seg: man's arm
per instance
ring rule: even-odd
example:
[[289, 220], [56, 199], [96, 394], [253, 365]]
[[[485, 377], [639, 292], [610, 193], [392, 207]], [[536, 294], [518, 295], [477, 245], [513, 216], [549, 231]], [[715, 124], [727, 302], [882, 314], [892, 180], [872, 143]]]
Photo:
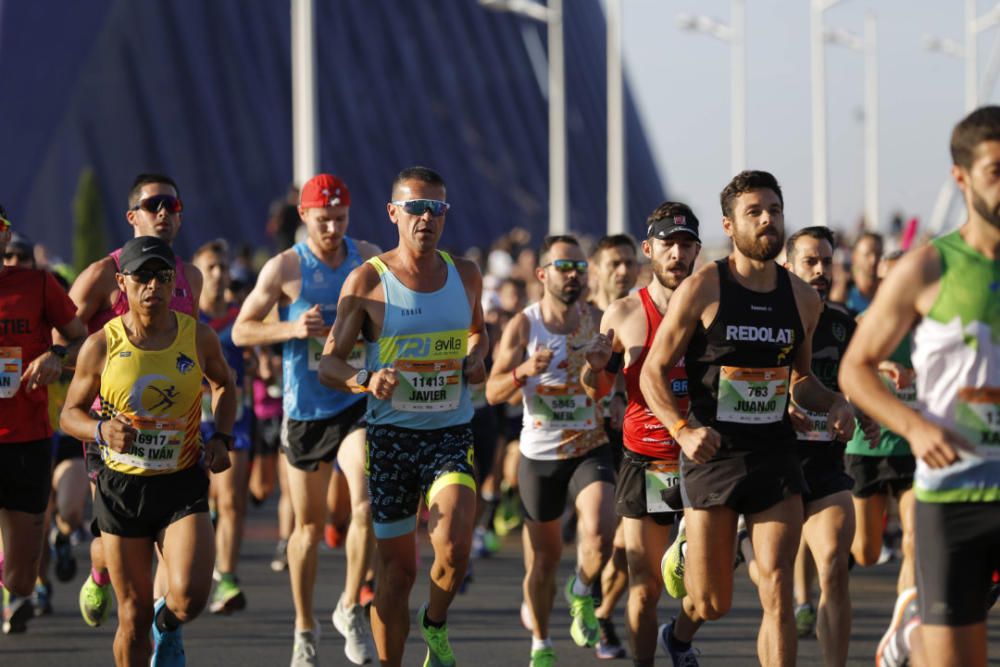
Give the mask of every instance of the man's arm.
[[479, 384], [486, 380], [485, 360], [489, 350], [489, 339], [485, 324], [485, 320], [482, 308], [482, 277], [477, 265], [470, 261], [462, 258], [455, 258], [456, 266], [462, 279], [472, 312], [472, 318], [469, 330], [467, 349], [467, 355], [463, 365], [463, 371], [468, 382], [472, 384]]
[[[197, 348], [202, 360], [202, 369], [212, 394], [212, 404], [213, 420], [216, 432], [228, 435], [232, 435], [237, 409], [237, 393], [235, 383], [235, 374], [226, 361], [217, 335], [207, 324], [199, 323], [197, 331]], [[231, 464], [225, 443], [215, 438], [209, 438], [204, 444], [204, 461], [207, 468], [216, 474], [229, 468]]]
[[200, 298], [203, 286], [203, 277], [201, 271], [197, 267], [190, 263], [185, 262], [183, 268], [187, 281], [191, 288], [193, 302], [197, 310]]
[[100, 390], [101, 380], [100, 375], [105, 363], [106, 351], [106, 339], [103, 331], [98, 331], [86, 339], [78, 355], [76, 369], [71, 382], [60, 418], [60, 427], [63, 432], [82, 441], [108, 440], [110, 433], [107, 423], [102, 425], [102, 438], [95, 437], [97, 425], [100, 420], [92, 418], [89, 412], [95, 398]]
[[[111, 257], [106, 257], [89, 265], [77, 278], [73, 283], [68, 293], [69, 297], [77, 307], [76, 315], [85, 326], [102, 307], [111, 307], [110, 296], [117, 287], [114, 276], [116, 272], [114, 261]], [[53, 343], [69, 347], [70, 341], [57, 329], [53, 329]]]
[[486, 384], [487, 401], [492, 405], [507, 402], [517, 393], [529, 377], [545, 371], [552, 356], [552, 352], [546, 349], [538, 350], [530, 359], [524, 359], [530, 331], [529, 321], [523, 313], [518, 313], [511, 320], [502, 332], [500, 342], [495, 353], [490, 376]]
[[[296, 321], [265, 321], [283, 295], [283, 288], [288, 276], [285, 268], [286, 252], [269, 259], [262, 269], [255, 286], [243, 304], [232, 331], [233, 342], [238, 346], [245, 347], [285, 342], [292, 339], [299, 339], [311, 336], [325, 336], [327, 332], [325, 327], [314, 325], [317, 316], [322, 326], [322, 318], [316, 307], [307, 311]], [[316, 316], [305, 322], [304, 317], [312, 312]]]
[[580, 381], [586, 394], [593, 400], [600, 400], [616, 387], [623, 367], [624, 345], [621, 339], [621, 334], [629, 312], [625, 298], [612, 302], [602, 316], [599, 328], [605, 340], [591, 340], [585, 356], [586, 360], [581, 370]]

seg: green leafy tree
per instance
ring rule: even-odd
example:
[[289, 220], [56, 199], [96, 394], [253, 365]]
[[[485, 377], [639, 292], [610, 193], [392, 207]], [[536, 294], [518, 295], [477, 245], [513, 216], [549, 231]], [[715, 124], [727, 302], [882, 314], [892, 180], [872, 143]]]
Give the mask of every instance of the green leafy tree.
[[73, 262], [74, 268], [78, 274], [91, 263], [105, 256], [107, 246], [105, 238], [106, 217], [100, 194], [96, 177], [92, 169], [88, 167], [83, 170], [80, 176], [73, 204], [74, 219], [73, 238]]

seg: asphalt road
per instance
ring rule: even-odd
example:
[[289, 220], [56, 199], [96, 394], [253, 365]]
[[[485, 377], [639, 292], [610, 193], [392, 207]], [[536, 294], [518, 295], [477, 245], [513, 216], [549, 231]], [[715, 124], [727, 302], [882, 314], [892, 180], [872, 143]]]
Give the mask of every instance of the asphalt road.
[[[246, 610], [230, 617], [217, 617], [206, 613], [184, 629], [188, 663], [194, 667], [238, 665], [242, 667], [287, 665], [291, 655], [293, 614], [287, 573], [273, 573], [269, 568], [275, 536], [273, 503], [251, 510], [240, 575], [249, 602]], [[530, 647], [530, 635], [520, 626], [518, 614], [522, 571], [520, 540], [510, 535], [501, 551], [492, 558], [475, 562], [475, 578], [467, 593], [457, 597], [449, 617], [450, 634], [459, 664], [487, 667], [527, 664]], [[85, 543], [76, 548], [82, 573], [66, 585], [55, 581], [54, 615], [32, 620], [25, 635], [0, 636], [0, 667], [96, 666], [112, 664], [112, 643], [115, 625], [114, 615], [105, 626], [92, 630], [80, 620], [76, 597], [88, 560]], [[757, 664], [755, 640], [760, 614], [756, 593], [740, 568], [733, 611], [726, 618], [703, 627], [696, 640], [703, 666], [724, 665], [728, 667]], [[892, 612], [896, 566], [892, 563], [864, 570], [854, 569], [851, 585], [854, 619], [849, 665], [872, 665], [875, 648]], [[343, 584], [343, 553], [322, 549], [316, 610], [323, 623], [319, 657], [322, 665], [347, 665], [341, 638], [328, 619]], [[597, 660], [591, 650], [577, 648], [568, 636], [569, 617], [565, 602], [557, 598], [552, 633], [560, 665], [632, 664], [630, 660], [611, 662]], [[421, 575], [411, 597], [412, 620], [427, 594], [426, 574], [430, 561], [430, 548], [423, 542]], [[802, 640], [799, 644], [799, 665], [822, 665], [816, 640]], [[404, 665], [422, 665], [424, 648], [418, 632], [411, 632]], [[994, 617], [990, 646], [994, 664], [1000, 664], [1000, 625]], [[661, 620], [676, 612], [677, 602], [665, 596], [660, 605]], [[571, 572], [570, 549], [565, 550], [560, 582]], [[619, 605], [615, 619], [624, 640], [623, 605]], [[667, 656], [659, 656], [658, 664], [671, 665]]]

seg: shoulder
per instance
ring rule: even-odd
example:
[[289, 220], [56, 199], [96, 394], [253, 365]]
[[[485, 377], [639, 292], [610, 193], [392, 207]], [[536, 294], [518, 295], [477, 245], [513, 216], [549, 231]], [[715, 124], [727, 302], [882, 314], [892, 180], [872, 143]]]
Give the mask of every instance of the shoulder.
[[454, 255], [450, 255], [456, 269], [463, 280], [467, 284], [477, 284], [481, 285], [482, 281], [482, 276], [478, 265], [474, 262], [465, 258]]
[[[675, 308], [680, 307], [687, 309], [695, 308], [702, 309], [719, 298], [720, 275], [718, 267], [715, 262], [710, 262], [699, 269], [681, 283], [671, 296], [670, 301], [670, 306]], [[698, 310], [694, 316], [700, 316], [700, 310]]]
[[266, 261], [258, 276], [257, 283], [270, 287], [279, 287], [285, 282], [297, 276], [299, 269], [299, 257], [293, 249], [287, 249]]
[[813, 287], [791, 272], [784, 268], [780, 267], [788, 276], [795, 298], [801, 307], [805, 307], [818, 314], [822, 305], [819, 295]]
[[80, 274], [74, 282], [74, 285], [78, 283], [92, 284], [102, 279], [109, 280], [113, 280], [118, 270], [118, 265], [114, 258], [110, 256], [106, 256], [87, 266]]
[[366, 294], [380, 284], [379, 270], [371, 263], [366, 260], [360, 265], [353, 269], [347, 276], [341, 289], [341, 294]]
[[380, 247], [367, 241], [352, 238], [358, 253], [364, 261], [374, 256], [378, 256], [382, 251]]

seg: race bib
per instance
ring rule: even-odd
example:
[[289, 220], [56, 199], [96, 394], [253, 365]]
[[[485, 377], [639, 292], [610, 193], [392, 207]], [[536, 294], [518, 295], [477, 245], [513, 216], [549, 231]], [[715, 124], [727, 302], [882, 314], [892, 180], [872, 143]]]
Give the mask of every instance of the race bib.
[[721, 366], [719, 376], [717, 410], [716, 417], [718, 421], [746, 424], [757, 424], [776, 423], [783, 420], [789, 393], [789, 369], [785, 367], [756, 369]]
[[16, 394], [20, 386], [21, 377], [23, 372], [22, 352], [20, 347], [0, 347], [0, 398], [11, 398]]
[[1000, 460], [1000, 387], [984, 387], [982, 388], [963, 388], [958, 391], [955, 412], [955, 425], [958, 432], [976, 447], [977, 454], [987, 459]]
[[537, 385], [535, 393], [529, 403], [529, 409], [535, 428], [545, 428], [567, 430], [586, 430], [594, 428], [596, 416], [594, 403], [578, 386], [560, 385]]
[[309, 371], [318, 371], [319, 366], [326, 340], [325, 338], [317, 338], [313, 337], [308, 339], [308, 362], [307, 366]]
[[399, 383], [392, 396], [391, 402], [394, 409], [407, 412], [439, 412], [457, 409], [461, 396], [461, 384], [462, 362], [459, 358], [436, 361], [420, 361], [409, 359], [400, 359], [395, 364]]
[[818, 442], [831, 442], [834, 438], [828, 431], [828, 414], [814, 412], [801, 407], [797, 406], [799, 410], [807, 416], [812, 422], [812, 429], [805, 432], [797, 432], [797, 438], [800, 440]]
[[671, 506], [666, 501], [667, 493], [680, 483], [680, 474], [677, 460], [648, 461], [644, 472], [645, 484], [646, 510], [649, 514], [677, 511]]
[[175, 470], [178, 465], [180, 452], [182, 448], [185, 422], [181, 419], [164, 419], [152, 417], [132, 417], [132, 425], [138, 432], [131, 449], [123, 453], [116, 452], [106, 447], [102, 448], [108, 460], [123, 465], [146, 470]]

